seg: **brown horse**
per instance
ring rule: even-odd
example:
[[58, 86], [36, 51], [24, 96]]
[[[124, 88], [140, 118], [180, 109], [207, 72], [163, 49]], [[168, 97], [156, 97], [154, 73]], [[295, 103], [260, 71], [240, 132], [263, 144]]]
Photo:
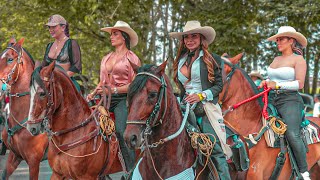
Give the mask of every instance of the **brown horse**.
[[116, 157], [118, 150], [118, 142], [116, 142], [114, 133], [109, 137], [104, 137], [100, 132], [100, 128], [99, 123], [96, 118], [95, 113], [91, 115], [91, 110], [86, 101], [76, 89], [71, 80], [67, 75], [64, 70], [57, 66], [56, 67], [54, 62], [42, 69], [36, 69], [32, 75], [31, 86], [31, 99], [28, 123], [27, 128], [33, 135], [37, 135], [44, 128], [48, 133], [50, 139], [49, 143], [48, 160], [50, 166], [53, 172], [51, 179], [93, 179], [102, 178], [105, 174], [109, 174], [121, 171], [122, 169], [120, 162]]
[[9, 177], [19, 165], [22, 160], [25, 160], [29, 166], [29, 179], [38, 179], [39, 171], [39, 165], [44, 156], [46, 148], [48, 144], [48, 140], [45, 134], [42, 134], [38, 136], [32, 136], [25, 127], [25, 123], [27, 119], [28, 115], [30, 96], [30, 90], [29, 86], [31, 74], [34, 68], [34, 63], [31, 57], [22, 47], [22, 46], [24, 40], [22, 38], [19, 42], [7, 47], [5, 51], [0, 56], [0, 76], [2, 87], [4, 87], [9, 94], [10, 100], [10, 113], [9, 117], [6, 121], [6, 125], [2, 133], [3, 140], [5, 144], [10, 150], [4, 171], [3, 170], [2, 179], [8, 179]]
[[[226, 77], [223, 91], [220, 95], [220, 100], [222, 103], [223, 112], [229, 109], [229, 107], [255, 95], [257, 91], [255, 91], [255, 86], [252, 86], [253, 83], [247, 74], [242, 69], [237, 67], [236, 65], [239, 61], [242, 54], [240, 54], [234, 58], [230, 58], [230, 61], [225, 59], [225, 66], [224, 66]], [[262, 126], [262, 109], [257, 99], [249, 102], [230, 112], [225, 115], [225, 120], [231, 124], [241, 135], [248, 136], [249, 134], [258, 133]], [[254, 147], [250, 149], [250, 167], [247, 175], [247, 179], [269, 179], [275, 165], [276, 158], [280, 151], [278, 148], [268, 148], [268, 146], [263, 135], [261, 139]], [[317, 176], [314, 174], [319, 174], [317, 164], [317, 160], [319, 163], [320, 157], [320, 143], [314, 144], [308, 146], [309, 150], [307, 157], [308, 167], [310, 168], [314, 166], [315, 170], [312, 171], [312, 177]], [[285, 164], [278, 179], [282, 179], [286, 180], [290, 178], [291, 172], [291, 168], [288, 155], [287, 155]], [[320, 118], [310, 118], [315, 123], [320, 125]]]
[[[134, 148], [144, 148], [143, 154], [138, 163], [133, 173], [133, 179], [140, 177], [143, 179], [165, 179], [174, 176], [179, 179], [176, 175], [182, 172], [187, 174], [184, 178], [193, 178], [193, 172], [192, 167], [196, 163], [196, 155], [191, 145], [191, 141], [187, 132], [184, 128], [186, 120], [183, 117], [169, 80], [167, 76], [164, 72], [166, 65], [165, 61], [161, 66], [146, 65], [140, 68], [136, 77], [129, 87], [128, 98], [129, 112], [127, 126], [125, 133], [125, 139], [129, 147]], [[205, 168], [199, 179], [208, 179], [208, 168]], [[198, 164], [196, 174], [204, 168]]]

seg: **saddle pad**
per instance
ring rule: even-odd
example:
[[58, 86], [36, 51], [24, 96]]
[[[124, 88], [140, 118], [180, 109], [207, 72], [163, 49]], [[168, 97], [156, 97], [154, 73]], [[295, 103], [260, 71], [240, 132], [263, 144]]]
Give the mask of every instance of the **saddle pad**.
[[[305, 140], [308, 145], [310, 144], [314, 144], [320, 142], [320, 127], [316, 124], [311, 121], [310, 120], [310, 124], [305, 127], [304, 126], [301, 130], [301, 137]], [[280, 146], [280, 142], [279, 137], [276, 133], [275, 134], [271, 128], [264, 133], [265, 137], [268, 147], [279, 148]], [[267, 123], [266, 119], [263, 118], [263, 125], [266, 125]]]

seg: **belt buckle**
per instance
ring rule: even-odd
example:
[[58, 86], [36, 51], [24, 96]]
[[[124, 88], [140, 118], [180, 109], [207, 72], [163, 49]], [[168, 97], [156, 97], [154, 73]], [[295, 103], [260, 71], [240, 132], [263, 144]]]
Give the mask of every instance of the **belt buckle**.
[[276, 94], [280, 95], [279, 94], [281, 93], [280, 90], [276, 90]]

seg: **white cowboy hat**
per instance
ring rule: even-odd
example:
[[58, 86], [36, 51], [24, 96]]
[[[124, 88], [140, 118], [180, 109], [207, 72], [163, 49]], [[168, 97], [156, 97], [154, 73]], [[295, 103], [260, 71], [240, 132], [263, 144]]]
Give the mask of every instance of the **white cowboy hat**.
[[214, 41], [216, 34], [215, 30], [212, 27], [208, 26], [204, 26], [202, 27], [199, 21], [188, 21], [184, 27], [183, 30], [183, 32], [173, 32], [169, 33], [169, 36], [177, 39], [181, 40], [183, 35], [187, 34], [198, 33], [202, 34], [205, 38], [205, 39], [209, 45], [210, 44]]
[[307, 40], [304, 35], [296, 31], [293, 27], [289, 26], [282, 26], [278, 29], [278, 33], [277, 34], [272, 36], [267, 39], [269, 41], [275, 41], [276, 43], [276, 39], [279, 37], [288, 36], [286, 37], [291, 37], [295, 39], [304, 47], [308, 46], [307, 45]]
[[257, 71], [253, 70], [249, 75], [251, 78], [253, 76], [258, 78], [262, 80], [264, 79], [261, 74]]
[[130, 47], [133, 47], [137, 45], [138, 41], [138, 36], [137, 34], [126, 22], [122, 21], [117, 21], [115, 25], [112, 27], [107, 27], [101, 28], [101, 31], [104, 31], [109, 33], [110, 34], [111, 34], [111, 30], [116, 29], [124, 32], [128, 34], [130, 38]]

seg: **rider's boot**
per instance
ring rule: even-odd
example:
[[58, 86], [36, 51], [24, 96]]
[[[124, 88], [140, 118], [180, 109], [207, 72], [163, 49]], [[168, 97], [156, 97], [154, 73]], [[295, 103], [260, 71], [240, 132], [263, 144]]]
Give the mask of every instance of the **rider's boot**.
[[229, 171], [228, 162], [227, 164], [226, 158], [222, 149], [220, 146], [220, 143], [217, 142], [214, 147], [211, 157], [212, 160], [214, 164], [215, 165], [218, 172], [219, 176], [221, 180], [231, 180], [230, 174]]
[[301, 173], [301, 174], [303, 178], [303, 180], [311, 180], [310, 175], [308, 171], [307, 171], [303, 173]]

